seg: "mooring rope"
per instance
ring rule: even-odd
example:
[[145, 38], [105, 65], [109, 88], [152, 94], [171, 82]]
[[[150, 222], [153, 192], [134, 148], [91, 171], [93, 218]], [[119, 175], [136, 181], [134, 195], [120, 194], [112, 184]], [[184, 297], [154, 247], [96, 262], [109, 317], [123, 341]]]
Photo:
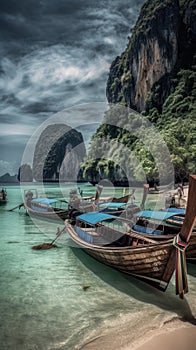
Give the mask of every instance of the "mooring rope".
[[181, 239], [180, 234], [179, 234], [174, 237], [173, 244], [176, 249], [176, 295], [179, 295], [182, 300], [184, 298], [184, 294], [188, 292], [188, 288], [187, 271], [186, 260], [185, 251], [188, 245], [189, 244]]

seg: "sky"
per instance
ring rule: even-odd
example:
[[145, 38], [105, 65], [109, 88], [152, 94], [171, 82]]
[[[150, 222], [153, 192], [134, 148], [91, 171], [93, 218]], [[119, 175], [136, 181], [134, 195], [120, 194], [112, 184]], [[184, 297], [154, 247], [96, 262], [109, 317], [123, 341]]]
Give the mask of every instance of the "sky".
[[[143, 0], [101, 0], [97, 1], [91, 0], [0, 0], [0, 7], [0, 176], [7, 172], [12, 175], [17, 173], [25, 147], [30, 137], [47, 119], [66, 108], [86, 103], [101, 102], [106, 102], [106, 86], [110, 65], [117, 55], [121, 54], [126, 47], [131, 28], [135, 25]], [[89, 115], [89, 123], [101, 123], [102, 115], [96, 121], [93, 116]]]

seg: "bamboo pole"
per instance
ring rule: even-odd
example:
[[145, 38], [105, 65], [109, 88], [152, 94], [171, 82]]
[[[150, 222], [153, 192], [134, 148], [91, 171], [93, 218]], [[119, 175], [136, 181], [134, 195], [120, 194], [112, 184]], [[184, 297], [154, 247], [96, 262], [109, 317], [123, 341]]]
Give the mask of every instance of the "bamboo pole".
[[191, 175], [190, 178], [189, 182], [188, 197], [187, 203], [186, 214], [183, 225], [180, 232], [180, 236], [183, 241], [188, 242], [190, 238], [193, 228], [195, 224], [196, 216], [196, 175]]
[[188, 293], [188, 286], [186, 272], [186, 263], [185, 250], [190, 238], [196, 219], [196, 175], [190, 175], [189, 180], [189, 185], [188, 198], [185, 218], [181, 229], [178, 235], [174, 239], [173, 244], [173, 248], [170, 255], [166, 268], [162, 277], [163, 282], [168, 280], [168, 276], [172, 276], [172, 275], [176, 267], [176, 294], [179, 294], [180, 298], [183, 299], [184, 293]]

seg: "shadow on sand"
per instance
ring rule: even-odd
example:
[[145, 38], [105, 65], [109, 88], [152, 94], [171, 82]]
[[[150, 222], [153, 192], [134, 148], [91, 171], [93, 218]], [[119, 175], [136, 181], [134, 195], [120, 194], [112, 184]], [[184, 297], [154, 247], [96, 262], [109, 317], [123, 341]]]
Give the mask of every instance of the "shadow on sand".
[[[135, 278], [133, 276], [127, 275], [101, 263], [89, 256], [84, 252], [80, 249], [71, 247], [75, 256], [89, 269], [101, 279], [106, 283], [121, 292], [126, 294], [131, 297], [143, 302], [155, 305], [163, 309], [168, 311], [175, 312], [178, 316], [181, 321], [188, 322], [196, 326], [196, 319], [193, 315], [190, 307], [186, 297], [182, 300], [177, 296], [175, 294], [175, 287], [171, 281], [166, 291], [167, 292], [162, 292]], [[196, 276], [196, 265], [188, 264], [188, 273], [190, 272], [191, 275]]]
[[196, 263], [189, 263], [188, 262], [187, 267], [188, 274], [196, 278]]

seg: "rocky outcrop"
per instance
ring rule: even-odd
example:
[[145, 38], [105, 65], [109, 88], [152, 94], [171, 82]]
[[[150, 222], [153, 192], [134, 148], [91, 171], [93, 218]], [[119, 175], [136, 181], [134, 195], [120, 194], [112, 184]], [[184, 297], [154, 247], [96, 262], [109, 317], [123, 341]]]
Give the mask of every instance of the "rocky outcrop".
[[152, 0], [148, 0], [143, 6], [139, 17], [126, 50], [123, 54], [115, 59], [111, 66], [107, 86], [106, 93], [109, 103], [116, 103], [121, 102], [130, 107], [140, 112], [155, 107], [160, 111], [163, 104], [168, 95], [174, 90], [176, 73], [179, 67], [185, 67], [190, 66], [193, 62], [195, 38], [195, 26], [194, 1], [189, 1], [167, 0], [168, 1]]
[[11, 175], [8, 173], [5, 174], [1, 176], [0, 177], [0, 183], [18, 183], [17, 176], [18, 175]]
[[80, 165], [83, 160], [86, 153], [85, 146], [83, 140], [82, 134], [76, 130], [72, 129], [68, 126], [63, 124], [55, 124], [47, 127], [41, 134], [36, 146], [34, 154], [33, 165], [33, 175], [36, 181], [69, 181], [82, 180], [81, 176]]
[[18, 171], [18, 181], [23, 182], [32, 182], [33, 180], [33, 176], [31, 166], [28, 164], [25, 164], [21, 165]]

